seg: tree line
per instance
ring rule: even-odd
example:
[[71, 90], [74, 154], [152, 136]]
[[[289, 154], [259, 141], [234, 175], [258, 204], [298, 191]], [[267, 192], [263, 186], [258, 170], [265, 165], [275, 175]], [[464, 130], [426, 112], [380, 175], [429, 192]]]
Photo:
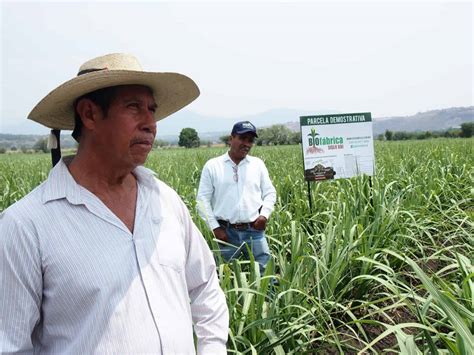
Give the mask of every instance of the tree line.
[[[258, 130], [258, 137], [255, 141], [255, 144], [259, 146], [266, 145], [284, 145], [297, 144], [301, 142], [301, 133], [292, 131], [287, 127], [283, 125], [274, 125], [267, 128], [262, 128]], [[179, 137], [178, 145], [187, 148], [199, 147], [203, 142], [199, 138], [197, 131], [192, 128], [185, 128], [181, 130]], [[220, 136], [220, 142], [227, 144], [229, 139], [229, 135]], [[211, 142], [206, 142], [207, 146]]]
[[[277, 124], [267, 128], [262, 128], [258, 129], [258, 138], [255, 139], [255, 143], [257, 146], [268, 145], [290, 145], [297, 144], [301, 143], [301, 131], [293, 132], [287, 127], [281, 124]], [[225, 135], [220, 137], [220, 141], [226, 144], [228, 143], [229, 135]]]
[[[432, 131], [416, 132], [396, 131], [386, 130], [385, 133], [378, 135], [375, 139], [388, 141], [411, 140], [415, 140], [444, 137], [447, 138], [471, 138], [474, 134], [474, 121], [461, 124], [460, 128], [453, 128], [443, 131]], [[294, 132], [284, 125], [278, 124], [265, 128], [258, 129], [258, 137], [255, 141], [256, 146], [271, 145], [291, 145], [301, 143], [301, 131]], [[198, 147], [202, 145], [211, 146], [211, 141], [201, 141], [196, 130], [188, 127], [181, 130], [179, 137], [178, 145], [182, 147], [189, 148]], [[40, 138], [31, 149], [23, 146], [19, 149], [11, 146], [10, 150], [14, 151], [19, 150], [23, 152], [28, 152], [32, 151], [39, 152], [46, 152], [50, 150], [47, 147], [47, 138]], [[157, 139], [154, 143], [154, 148], [170, 146], [170, 143], [164, 140]], [[220, 136], [220, 142], [228, 145], [229, 135]], [[6, 152], [6, 147], [0, 147], [0, 154]]]
[[474, 122], [467, 122], [462, 124], [461, 124], [460, 128], [453, 128], [442, 131], [430, 131], [416, 132], [396, 131], [386, 130], [384, 134], [377, 135], [378, 140], [396, 141], [403, 140], [416, 140], [434, 138], [471, 138], [474, 134]]

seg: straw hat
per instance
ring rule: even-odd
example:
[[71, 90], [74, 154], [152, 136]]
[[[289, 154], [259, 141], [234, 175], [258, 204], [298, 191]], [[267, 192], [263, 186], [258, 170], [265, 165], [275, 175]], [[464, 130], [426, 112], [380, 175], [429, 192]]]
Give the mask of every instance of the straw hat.
[[89, 60], [80, 67], [77, 77], [64, 83], [52, 91], [35, 106], [27, 118], [53, 129], [70, 130], [74, 129], [74, 101], [83, 95], [102, 88], [120, 85], [131, 85], [136, 84], [150, 87], [153, 91], [157, 106], [154, 118], [158, 121], [179, 110], [190, 103], [199, 96], [199, 89], [193, 80], [184, 75], [176, 73], [147, 72], [143, 71], [139, 62], [133, 55], [117, 53], [106, 55]]

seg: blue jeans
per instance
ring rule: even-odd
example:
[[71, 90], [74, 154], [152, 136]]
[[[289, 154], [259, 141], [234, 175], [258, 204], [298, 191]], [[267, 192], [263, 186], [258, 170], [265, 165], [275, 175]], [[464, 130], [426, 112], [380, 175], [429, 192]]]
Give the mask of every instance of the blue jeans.
[[242, 254], [247, 258], [249, 257], [246, 245], [248, 245], [254, 257], [255, 261], [259, 263], [260, 274], [263, 275], [266, 265], [270, 259], [270, 251], [265, 236], [264, 231], [258, 230], [250, 227], [244, 230], [237, 230], [230, 227], [226, 227], [226, 231], [228, 238], [228, 243], [233, 245], [226, 245], [219, 243], [222, 257], [227, 262], [233, 259], [239, 258]]

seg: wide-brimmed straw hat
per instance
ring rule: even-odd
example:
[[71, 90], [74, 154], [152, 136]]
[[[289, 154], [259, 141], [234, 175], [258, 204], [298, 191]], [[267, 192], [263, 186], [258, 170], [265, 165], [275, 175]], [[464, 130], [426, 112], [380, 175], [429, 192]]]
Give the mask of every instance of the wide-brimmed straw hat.
[[138, 60], [130, 54], [117, 53], [106, 55], [89, 60], [81, 66], [76, 77], [64, 83], [52, 91], [35, 106], [28, 116], [28, 118], [50, 128], [58, 130], [74, 130], [74, 101], [81, 96], [102, 88], [121, 85], [142, 85], [150, 87], [153, 91], [157, 106], [154, 116], [157, 121], [166, 117], [186, 106], [199, 96], [199, 89], [193, 80], [183, 74], [160, 72], [144, 72]]

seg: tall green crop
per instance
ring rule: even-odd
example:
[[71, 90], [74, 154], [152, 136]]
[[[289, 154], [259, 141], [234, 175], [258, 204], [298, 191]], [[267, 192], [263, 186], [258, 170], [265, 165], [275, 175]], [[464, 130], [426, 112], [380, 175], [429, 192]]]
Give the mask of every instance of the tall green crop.
[[[162, 149], [151, 153], [146, 165], [157, 172], [158, 176], [177, 191], [191, 210], [194, 220], [216, 254], [219, 277], [227, 298], [231, 319], [228, 347], [230, 353], [275, 354], [326, 353], [378, 353], [387, 352], [472, 354], [474, 301], [473, 259], [474, 251], [474, 164], [473, 139], [437, 139], [433, 140], [397, 142], [376, 142], [376, 176], [370, 180], [367, 176], [311, 184], [312, 212], [309, 205], [307, 186], [303, 176], [301, 147], [293, 146], [256, 147], [251, 152], [265, 161], [278, 194], [277, 203], [266, 231], [273, 257], [265, 275], [260, 275], [253, 259], [222, 263], [216, 241], [196, 212], [195, 199], [202, 167], [207, 160], [224, 153], [226, 148]], [[4, 209], [23, 196], [47, 177], [50, 161], [47, 155], [16, 155], [0, 155], [0, 209]], [[272, 285], [271, 279], [279, 280], [277, 285]]]

